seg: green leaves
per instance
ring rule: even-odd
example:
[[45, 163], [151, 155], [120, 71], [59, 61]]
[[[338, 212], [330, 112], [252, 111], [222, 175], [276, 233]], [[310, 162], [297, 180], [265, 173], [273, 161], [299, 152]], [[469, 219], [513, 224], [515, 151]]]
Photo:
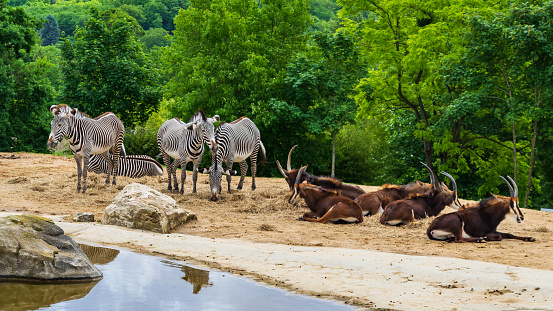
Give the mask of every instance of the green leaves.
[[134, 37], [137, 25], [132, 23], [133, 19], [121, 11], [108, 11], [101, 14], [93, 8], [90, 18], [83, 28], [78, 28], [75, 34], [75, 43], [66, 40], [62, 48], [62, 69], [66, 77], [66, 83], [61, 100], [93, 117], [109, 111], [116, 113], [127, 126], [146, 121], [151, 113], [157, 109], [161, 96], [161, 88], [157, 83], [160, 76], [140, 48]]

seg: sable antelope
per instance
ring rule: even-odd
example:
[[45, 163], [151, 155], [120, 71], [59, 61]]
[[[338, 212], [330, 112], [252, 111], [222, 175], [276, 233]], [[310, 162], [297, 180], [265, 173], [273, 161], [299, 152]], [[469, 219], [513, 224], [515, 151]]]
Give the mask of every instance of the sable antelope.
[[366, 192], [358, 186], [343, 183], [337, 179], [329, 177], [319, 177], [308, 173], [304, 170], [300, 175], [298, 169], [291, 169], [291, 157], [293, 150], [299, 145], [294, 145], [289, 152], [287, 163], [287, 170], [284, 170], [281, 166], [278, 160], [276, 162], [279, 170], [293, 192], [291, 196], [297, 195], [297, 186], [304, 181], [306, 181], [310, 184], [319, 186], [327, 189], [338, 190], [340, 191], [342, 196], [346, 197], [353, 200]]
[[457, 195], [457, 186], [453, 177], [445, 172], [440, 172], [451, 180], [453, 187], [453, 191], [447, 191], [443, 189], [433, 176], [434, 175], [431, 171], [431, 176], [432, 188], [424, 193], [420, 194], [412, 194], [406, 199], [399, 200], [391, 203], [387, 206], [381, 216], [380, 220], [381, 224], [396, 225], [406, 224], [415, 220], [432, 216], [437, 216], [446, 206], [455, 202]]
[[498, 232], [497, 227], [505, 218], [508, 214], [512, 217], [520, 224], [524, 219], [523, 214], [519, 208], [518, 193], [518, 187], [511, 177], [507, 176], [512, 185], [507, 181], [504, 177], [500, 176], [508, 186], [510, 193], [510, 197], [506, 197], [492, 194], [492, 197], [484, 199], [477, 204], [466, 206], [455, 212], [443, 215], [434, 219], [427, 230], [427, 236], [433, 240], [443, 240], [459, 242], [465, 241], [467, 242], [498, 241], [504, 239], [516, 239], [524, 241], [535, 241], [534, 237], [521, 237], [506, 233]]
[[[307, 212], [299, 219], [304, 221], [325, 223], [329, 222], [338, 223], [342, 222], [349, 223], [359, 223], [363, 221], [362, 211], [359, 205], [350, 199], [340, 195], [340, 191], [327, 189], [320, 186], [305, 183], [298, 185], [298, 191], [290, 198], [289, 203], [293, 204], [298, 196], [303, 197], [311, 212]], [[299, 171], [301, 172], [305, 170], [307, 166], [303, 166]]]

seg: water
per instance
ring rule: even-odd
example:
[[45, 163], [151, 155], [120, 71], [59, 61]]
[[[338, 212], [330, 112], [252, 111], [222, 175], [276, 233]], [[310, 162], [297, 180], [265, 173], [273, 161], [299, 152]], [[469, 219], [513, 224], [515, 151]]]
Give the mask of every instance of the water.
[[541, 208], [540, 210], [542, 211], [553, 212], [553, 209], [551, 209]]
[[260, 285], [248, 279], [235, 276], [229, 273], [199, 269], [188, 265], [181, 261], [166, 260], [157, 257], [140, 254], [129, 251], [81, 245], [91, 260], [104, 273], [104, 277], [100, 282], [69, 284], [51, 284], [43, 285], [8, 283], [0, 283], [0, 310], [107, 310], [111, 311], [116, 310], [234, 310], [315, 310], [319, 311], [332, 310], [354, 310], [353, 307], [337, 302], [288, 293], [282, 290]]

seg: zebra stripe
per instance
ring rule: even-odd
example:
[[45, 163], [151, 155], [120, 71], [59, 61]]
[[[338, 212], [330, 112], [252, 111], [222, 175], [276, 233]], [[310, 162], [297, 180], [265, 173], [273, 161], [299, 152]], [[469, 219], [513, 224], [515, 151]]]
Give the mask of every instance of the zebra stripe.
[[105, 160], [111, 162], [108, 156], [108, 152], [111, 148], [114, 154], [113, 162], [108, 170], [107, 174], [106, 183], [109, 183], [111, 172], [113, 175], [113, 184], [115, 186], [119, 160], [119, 154], [121, 150], [124, 137], [124, 126], [120, 119], [114, 114], [110, 112], [105, 113], [93, 119], [89, 118], [85, 114], [79, 113], [77, 109], [73, 109], [68, 113], [64, 113], [60, 107], [51, 108], [54, 117], [51, 123], [51, 132], [48, 141], [48, 146], [54, 148], [63, 137], [67, 137], [77, 165], [78, 175], [78, 180], [77, 191], [81, 190], [81, 176], [83, 177], [82, 188], [82, 192], [86, 193], [86, 179], [91, 154], [101, 154]]
[[[191, 118], [189, 123], [183, 123], [179, 118], [170, 119], [163, 124], [158, 131], [157, 138], [157, 142], [167, 168], [168, 178], [168, 190], [172, 191], [171, 178], [173, 176], [175, 192], [179, 190], [176, 174], [177, 167], [181, 164], [181, 186], [180, 193], [184, 194], [184, 182], [186, 178], [186, 166], [188, 162], [193, 161], [193, 188], [192, 193], [196, 192], [197, 173], [204, 151], [204, 143], [207, 143], [211, 149], [215, 146], [214, 129], [213, 123], [219, 120], [219, 116], [216, 115], [209, 119], [201, 109]], [[171, 164], [171, 157], [175, 159]]]
[[263, 144], [260, 139], [260, 132], [254, 123], [248, 117], [243, 117], [230, 123], [224, 123], [220, 124], [215, 133], [215, 137], [217, 145], [212, 161], [212, 165], [209, 176], [211, 191], [211, 200], [216, 201], [221, 190], [221, 183], [223, 171], [222, 162], [226, 163], [226, 171], [228, 187], [228, 193], [231, 193], [231, 173], [233, 162], [239, 162], [241, 171], [241, 177], [237, 189], [242, 189], [244, 181], [248, 168], [246, 160], [249, 156], [251, 163], [252, 185], [252, 190], [256, 190], [255, 179], [257, 164], [257, 155], [260, 149], [263, 159], [265, 156], [265, 149]]
[[[124, 158], [120, 157], [119, 160], [117, 174], [119, 176], [124, 176], [132, 178], [139, 178], [145, 176], [156, 176], [164, 174], [161, 164], [154, 159], [146, 155], [131, 155]], [[88, 170], [97, 174], [103, 174], [108, 172], [110, 164], [100, 155], [91, 155]], [[109, 153], [110, 160], [113, 161], [113, 155]]]

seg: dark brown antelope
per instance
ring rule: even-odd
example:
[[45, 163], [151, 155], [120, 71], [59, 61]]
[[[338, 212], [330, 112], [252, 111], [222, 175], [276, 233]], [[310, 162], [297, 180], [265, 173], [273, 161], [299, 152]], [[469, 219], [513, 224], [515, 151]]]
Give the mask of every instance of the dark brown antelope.
[[385, 207], [384, 211], [381, 216], [380, 223], [388, 225], [399, 225], [406, 224], [415, 220], [432, 216], [437, 216], [446, 206], [450, 205], [456, 201], [457, 193], [457, 186], [453, 177], [445, 172], [440, 173], [451, 179], [453, 190], [449, 191], [448, 189], [442, 188], [435, 178], [432, 178], [432, 188], [424, 193], [420, 194], [412, 194], [406, 199], [395, 201]]
[[[405, 185], [399, 185], [385, 184], [381, 186], [379, 190], [372, 192], [363, 194], [357, 197], [355, 200], [361, 207], [365, 216], [370, 215], [374, 215], [378, 213], [382, 213], [386, 206], [395, 201], [408, 198], [410, 195], [423, 193], [431, 189], [432, 185], [418, 181]], [[433, 175], [429, 167], [425, 164], [420, 162], [426, 167], [430, 174], [430, 179], [433, 180]]]
[[512, 217], [520, 224], [524, 218], [519, 206], [518, 195], [518, 188], [513, 179], [507, 176], [512, 185], [507, 181], [504, 177], [500, 176], [508, 186], [510, 193], [510, 197], [506, 197], [492, 194], [492, 197], [484, 199], [477, 204], [465, 206], [458, 211], [437, 217], [430, 225], [427, 230], [427, 236], [433, 240], [443, 240], [459, 242], [468, 242], [499, 241], [503, 239], [516, 239], [524, 241], [535, 241], [534, 237], [521, 237], [506, 233], [498, 232], [497, 227], [505, 218], [508, 214]]
[[[362, 211], [358, 204], [352, 200], [340, 195], [340, 190], [332, 190], [319, 186], [306, 183], [298, 184], [296, 190], [288, 202], [292, 205], [298, 196], [303, 197], [311, 212], [307, 212], [299, 219], [304, 221], [325, 223], [329, 222], [336, 223], [359, 223], [363, 221]], [[305, 170], [307, 166], [300, 168], [300, 173]]]
[[284, 170], [281, 166], [278, 160], [276, 162], [279, 170], [285, 179], [293, 193], [292, 196], [297, 195], [297, 187], [294, 185], [298, 185], [304, 181], [310, 184], [319, 186], [331, 190], [339, 190], [342, 196], [349, 198], [353, 200], [366, 192], [358, 186], [342, 183], [339, 179], [328, 177], [319, 177], [308, 173], [304, 171], [300, 174], [298, 169], [291, 169], [291, 157], [293, 150], [299, 145], [294, 145], [289, 152], [287, 164], [287, 170]]

